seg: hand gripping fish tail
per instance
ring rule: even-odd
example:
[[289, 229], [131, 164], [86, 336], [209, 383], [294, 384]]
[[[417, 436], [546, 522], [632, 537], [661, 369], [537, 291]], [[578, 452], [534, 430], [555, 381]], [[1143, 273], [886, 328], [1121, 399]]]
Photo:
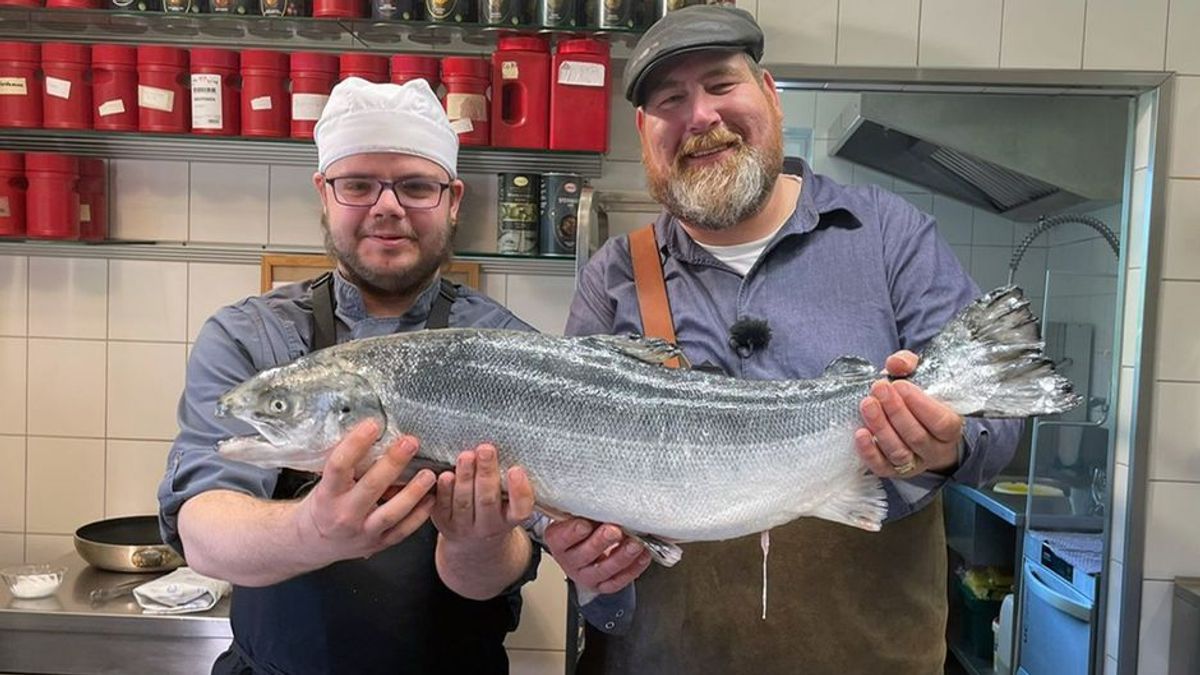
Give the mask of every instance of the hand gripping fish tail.
[[1021, 417], [1062, 413], [1079, 405], [1083, 398], [1074, 392], [1070, 381], [1054, 370], [1053, 364], [1044, 354], [1037, 319], [1029, 309], [1030, 303], [1019, 287], [1009, 286], [990, 292], [962, 310], [931, 342], [921, 355], [921, 360], [911, 380], [963, 416], [992, 417]]

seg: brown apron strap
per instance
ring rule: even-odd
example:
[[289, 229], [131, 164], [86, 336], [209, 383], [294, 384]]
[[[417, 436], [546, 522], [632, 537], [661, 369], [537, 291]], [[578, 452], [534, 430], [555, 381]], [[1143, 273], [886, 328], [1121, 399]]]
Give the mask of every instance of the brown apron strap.
[[[655, 235], [653, 222], [631, 233], [629, 237], [633, 271], [644, 335], [648, 337], [659, 338], [677, 344], [669, 302], [667, 294], [659, 250]], [[678, 358], [673, 358], [663, 363], [669, 367], [676, 367], [680, 366]]]

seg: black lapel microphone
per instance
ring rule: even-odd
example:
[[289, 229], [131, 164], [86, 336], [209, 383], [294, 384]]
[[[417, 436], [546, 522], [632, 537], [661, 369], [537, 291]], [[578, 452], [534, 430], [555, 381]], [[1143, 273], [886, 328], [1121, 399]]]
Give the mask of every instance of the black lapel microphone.
[[771, 328], [766, 320], [747, 317], [738, 320], [730, 327], [729, 344], [741, 358], [748, 358], [756, 351], [766, 348], [772, 336]]

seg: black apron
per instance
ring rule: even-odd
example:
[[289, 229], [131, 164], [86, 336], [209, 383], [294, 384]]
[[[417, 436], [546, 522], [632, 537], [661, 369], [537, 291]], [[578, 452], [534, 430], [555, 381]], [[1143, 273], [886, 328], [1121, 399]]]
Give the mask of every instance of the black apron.
[[[236, 586], [232, 595], [230, 616], [235, 643], [213, 663], [213, 675], [285, 674], [456, 673], [508, 673], [508, 664], [503, 642], [507, 633], [515, 628], [521, 602], [518, 594], [481, 601], [466, 600], [446, 587], [437, 574], [434, 559], [437, 531], [430, 522], [396, 546], [365, 559], [342, 561], [272, 586], [256, 588]], [[313, 352], [337, 343], [332, 274], [319, 277], [312, 285], [314, 331]], [[427, 320], [426, 329], [446, 328], [457, 289], [444, 278]], [[314, 474], [285, 470], [272, 497], [287, 500], [301, 496], [318, 480]]]

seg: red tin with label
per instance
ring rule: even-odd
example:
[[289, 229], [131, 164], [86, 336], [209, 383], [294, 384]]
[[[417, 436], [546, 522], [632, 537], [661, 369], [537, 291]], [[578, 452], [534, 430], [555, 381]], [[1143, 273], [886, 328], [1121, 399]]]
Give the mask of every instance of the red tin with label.
[[609, 106], [611, 85], [609, 43], [588, 37], [561, 41], [558, 45], [552, 68], [553, 85], [551, 91], [549, 147], [554, 150], [607, 152], [609, 136]]
[[43, 95], [43, 124], [44, 128], [87, 129], [92, 128], [92, 94], [89, 73], [91, 62], [91, 51], [88, 45], [68, 43], [46, 43], [42, 45]]
[[393, 55], [391, 59], [391, 81], [396, 84], [403, 84], [414, 79], [425, 79], [436, 94], [440, 85], [440, 60], [436, 57], [408, 55]]
[[80, 232], [80, 201], [78, 189], [79, 173], [78, 159], [73, 156], [54, 153], [25, 153], [25, 173], [28, 184], [26, 199], [26, 235], [31, 238], [58, 239], [78, 239]]
[[332, 88], [338, 79], [339, 69], [339, 61], [336, 56], [327, 54], [298, 52], [290, 54], [291, 92], [291, 110], [290, 135], [294, 138], [312, 138], [315, 125], [328, 99]]
[[190, 89], [192, 133], [203, 135], [237, 135], [240, 130], [241, 99], [240, 92], [239, 55], [235, 51], [219, 49], [195, 48], [190, 51]]
[[490, 141], [490, 109], [488, 94], [490, 84], [491, 64], [487, 59], [471, 57], [446, 57], [441, 60], [443, 82], [446, 92], [443, 102], [448, 116], [457, 133], [461, 145], [486, 146]]
[[244, 50], [242, 54], [242, 136], [285, 137], [290, 134], [290, 99], [288, 91], [290, 64], [289, 55], [283, 52], [259, 50]]
[[25, 229], [26, 181], [24, 177], [24, 157], [22, 153], [0, 151], [0, 236], [24, 236]]
[[365, 0], [313, 0], [313, 6], [312, 16], [319, 18], [358, 18], [366, 16]]
[[0, 42], [0, 127], [41, 128], [43, 120], [43, 103], [42, 82], [38, 75], [41, 62], [41, 50], [38, 44], [15, 42]]
[[92, 64], [92, 125], [95, 130], [118, 131], [136, 131], [138, 127], [137, 88], [138, 83], [137, 66], [137, 49], [131, 46], [98, 44], [92, 46], [91, 60]]
[[107, 173], [105, 160], [97, 158], [79, 158], [80, 177], [78, 187], [80, 202], [80, 239], [90, 241], [104, 240], [107, 236]]
[[190, 127], [190, 110], [188, 64], [188, 54], [185, 50], [171, 47], [142, 45], [138, 47], [138, 100], [139, 130], [146, 132], [186, 133]]
[[45, 7], [50, 8], [73, 9], [96, 9], [100, 8], [100, 4], [99, 0], [46, 0]]
[[497, 48], [492, 57], [491, 146], [547, 149], [549, 142], [550, 65], [551, 61], [548, 39], [540, 36], [522, 35], [507, 35], [499, 38]]
[[349, 77], [358, 77], [374, 83], [387, 83], [389, 78], [387, 57], [379, 55], [355, 53], [340, 54], [339, 63], [340, 70], [339, 79], [345, 79]]

